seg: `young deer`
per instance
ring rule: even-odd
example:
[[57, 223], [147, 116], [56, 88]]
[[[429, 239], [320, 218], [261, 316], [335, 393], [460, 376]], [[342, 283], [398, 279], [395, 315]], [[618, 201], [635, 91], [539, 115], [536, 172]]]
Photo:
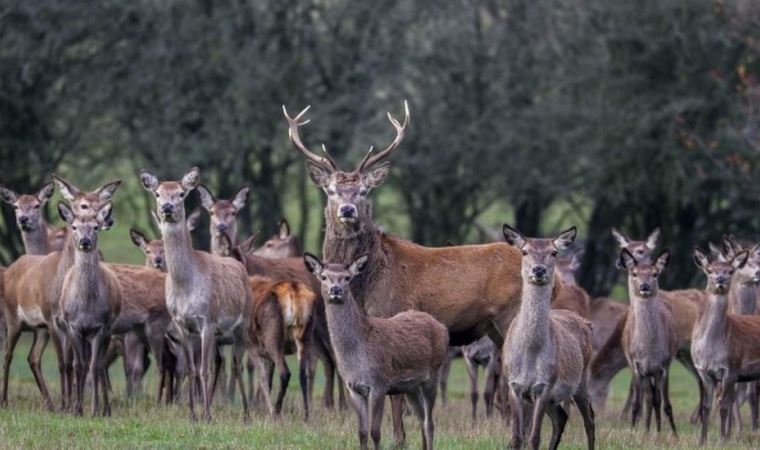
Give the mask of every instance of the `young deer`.
[[[164, 244], [161, 239], [148, 239], [143, 233], [133, 227], [130, 231], [130, 237], [135, 246], [141, 249], [146, 258], [145, 266], [152, 267], [166, 273], [166, 264]], [[200, 219], [200, 210], [196, 209], [187, 217], [187, 228], [190, 233], [198, 226]], [[153, 211], [152, 214], [157, 225], [159, 223], [158, 218]]]
[[591, 324], [572, 311], [550, 309], [551, 299], [555, 283], [555, 264], [558, 253], [571, 245], [576, 237], [576, 231], [574, 227], [563, 232], [555, 239], [525, 238], [516, 230], [505, 224], [503, 231], [506, 242], [522, 251], [522, 299], [519, 311], [505, 337], [503, 349], [503, 372], [510, 389], [513, 411], [511, 448], [522, 448], [524, 441], [524, 414], [530, 410], [526, 405], [533, 404], [530, 444], [534, 450], [540, 447], [541, 429], [544, 413], [552, 420], [552, 433], [549, 449], [557, 449], [567, 421], [568, 415], [561, 403], [574, 400], [582, 416], [589, 449], [594, 449], [595, 431], [594, 415], [586, 388], [586, 373], [592, 351], [592, 340]]
[[102, 389], [103, 403], [102, 416], [110, 416], [111, 412], [106, 379], [105, 353], [109, 344], [112, 327], [121, 310], [121, 288], [117, 278], [109, 268], [100, 262], [97, 250], [98, 234], [105, 224], [110, 224], [112, 204], [108, 203], [96, 210], [89, 211], [77, 216], [64, 202], [57, 206], [62, 219], [69, 225], [76, 250], [74, 265], [69, 269], [63, 284], [60, 302], [60, 316], [67, 329], [68, 334], [74, 349], [77, 394], [74, 413], [81, 416], [82, 412], [85, 383], [88, 369], [93, 382], [92, 415], [96, 416], [99, 411], [99, 401], [98, 388]]
[[475, 423], [477, 418], [478, 388], [478, 367], [483, 365], [485, 374], [485, 383], [483, 395], [486, 411], [486, 417], [490, 417], [493, 410], [495, 396], [501, 375], [501, 361], [499, 349], [487, 335], [478, 340], [460, 348], [467, 368], [471, 386], [472, 422]]
[[626, 249], [622, 249], [617, 266], [628, 270], [628, 288], [631, 305], [623, 332], [623, 344], [626, 358], [633, 373], [633, 399], [631, 409], [631, 426], [635, 427], [640, 416], [642, 388], [647, 390], [646, 428], [649, 432], [652, 410], [655, 415], [657, 431], [661, 431], [660, 403], [664, 402], [664, 410], [674, 435], [676, 431], [669, 395], [669, 369], [678, 347], [678, 333], [672, 311], [667, 303], [662, 300], [658, 291], [658, 278], [667, 265], [671, 255], [667, 249], [659, 255], [653, 263], [638, 260]]
[[[52, 338], [58, 360], [58, 366], [61, 383], [61, 409], [67, 408], [72, 388], [72, 366], [64, 351], [65, 331], [56, 321], [59, 308], [61, 291], [66, 273], [74, 265], [75, 255], [74, 243], [69, 232], [63, 250], [43, 255], [25, 255], [17, 259], [4, 273], [4, 294], [7, 335], [3, 368], [3, 384], [0, 405], [7, 405], [8, 393], [9, 372], [14, 350], [23, 329], [32, 329], [35, 337], [27, 359], [47, 408], [52, 410], [53, 406], [41, 368], [41, 360], [49, 338]], [[96, 210], [109, 201], [120, 182], [116, 181], [102, 186], [93, 192], [84, 192], [74, 189], [75, 193], [69, 199], [74, 215], [86, 210]], [[63, 180], [54, 175], [53, 179], [60, 187]], [[47, 280], [42, 290], [39, 280]]]
[[254, 251], [254, 255], [271, 258], [283, 258], [300, 257], [302, 254], [300, 243], [297, 236], [291, 234], [289, 223], [284, 217], [280, 222], [278, 229], [278, 233], [269, 238], [263, 245]]
[[[140, 180], [143, 187], [155, 196], [162, 237], [165, 245], [167, 270], [166, 289], [166, 303], [168, 311], [179, 332], [179, 336], [192, 379], [197, 378], [189, 335], [199, 334], [201, 339], [201, 360], [200, 377], [204, 407], [204, 419], [211, 422], [212, 381], [210, 371], [211, 359], [216, 350], [217, 335], [231, 337], [233, 342], [233, 364], [232, 375], [237, 380], [242, 393], [241, 364], [246, 345], [246, 334], [251, 305], [251, 296], [245, 268], [237, 261], [194, 250], [185, 220], [185, 198], [198, 186], [200, 175], [198, 168], [193, 168], [185, 174], [180, 182], [172, 181], [159, 182], [156, 176], [144, 170], [140, 174]], [[190, 419], [195, 421], [194, 395], [191, 382], [188, 402]], [[247, 421], [249, 416], [247, 399], [242, 398], [244, 416]]]
[[422, 423], [423, 449], [433, 449], [434, 435], [433, 408], [435, 403], [438, 377], [448, 349], [448, 333], [446, 328], [429, 314], [417, 311], [406, 311], [389, 318], [376, 318], [363, 315], [351, 292], [350, 283], [364, 268], [368, 260], [366, 255], [357, 257], [350, 265], [336, 264], [323, 264], [316, 256], [306, 253], [304, 257], [305, 264], [321, 282], [322, 297], [327, 299], [327, 317], [332, 345], [336, 353], [339, 370], [353, 399], [359, 420], [359, 436], [361, 447], [367, 449], [367, 435], [368, 427], [375, 449], [380, 448], [381, 426], [385, 396], [391, 393], [404, 394]]
[[745, 249], [734, 255], [727, 261], [709, 261], [705, 251], [695, 247], [694, 256], [695, 263], [706, 275], [707, 283], [706, 291], [708, 302], [707, 308], [701, 313], [693, 332], [692, 346], [692, 355], [705, 388], [700, 397], [702, 424], [700, 442], [704, 444], [707, 438], [708, 421], [716, 386], [720, 394], [719, 402], [721, 423], [720, 432], [722, 441], [728, 440], [731, 433], [731, 413], [736, 394], [735, 388], [737, 381], [752, 381], [760, 379], [760, 370], [757, 363], [760, 358], [760, 316], [754, 315], [739, 315], [729, 314], [729, 289], [736, 272], [746, 264], [749, 254]]
[[48, 226], [43, 215], [44, 207], [54, 193], [54, 182], [48, 182], [35, 194], [19, 194], [12, 190], [0, 185], [0, 199], [14, 207], [17, 226], [21, 231], [26, 255], [47, 255], [51, 250]]

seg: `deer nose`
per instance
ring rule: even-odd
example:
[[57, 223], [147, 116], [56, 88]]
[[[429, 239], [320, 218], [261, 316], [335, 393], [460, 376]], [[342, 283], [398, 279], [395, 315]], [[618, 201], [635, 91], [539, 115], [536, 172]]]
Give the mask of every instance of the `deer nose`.
[[542, 277], [546, 276], [547, 272], [547, 271], [546, 267], [542, 266], [533, 266], [532, 271], [533, 275], [537, 277]]
[[356, 218], [357, 214], [357, 210], [354, 204], [343, 204], [339, 206], [338, 214], [341, 219], [351, 219]]
[[80, 248], [84, 250], [89, 250], [92, 246], [92, 241], [89, 237], [85, 237], [81, 239], [80, 238], [79, 244]]
[[339, 286], [331, 286], [329, 290], [329, 294], [330, 298], [338, 299], [343, 297], [343, 288]]
[[652, 292], [652, 288], [651, 284], [645, 282], [641, 284], [640, 283], [639, 290], [640, 294], [646, 295], [651, 293]]
[[29, 217], [27, 216], [19, 216], [18, 219], [19, 223], [23, 225], [25, 225], [29, 223]]
[[162, 266], [164, 261], [162, 257], [156, 257], [154, 260], [154, 264], [157, 266]]
[[162, 205], [162, 212], [167, 214], [173, 212], [173, 205], [170, 203], [166, 203]]
[[221, 223], [216, 225], [216, 228], [219, 233], [223, 233], [227, 231], [228, 229], [228, 228], [227, 224], [223, 223]]

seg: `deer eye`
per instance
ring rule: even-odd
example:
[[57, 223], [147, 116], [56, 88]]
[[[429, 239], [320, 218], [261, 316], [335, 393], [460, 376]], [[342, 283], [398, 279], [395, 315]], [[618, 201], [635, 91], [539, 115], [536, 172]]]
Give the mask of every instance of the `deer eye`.
[[362, 196], [366, 196], [368, 193], [369, 192], [368, 189], [364, 188], [361, 188], [359, 191], [359, 195]]
[[34, 206], [34, 209], [38, 209], [36, 210], [40, 209], [40, 205], [38, 204]]
[[333, 189], [327, 188], [326, 191], [327, 194], [331, 196], [334, 195], [335, 195], [335, 191]]
[[324, 275], [321, 275], [320, 277], [322, 281], [326, 281], [327, 279], [328, 278]]
[[16, 210], [20, 209], [19, 208], [19, 206], [17, 205], [13, 205], [13, 208]]
[[558, 251], [555, 250], [551, 252], [551, 256], [556, 257], [558, 255]]
[[527, 256], [528, 252], [525, 250], [521, 250], [521, 252], [523, 256]]
[[154, 191], [154, 194], [156, 198], [159, 198], [159, 193]]
[[350, 282], [350, 278], [349, 276], [345, 276], [344, 279], [344, 281], [348, 282], [349, 280]]
[[100, 228], [100, 227], [96, 225], [95, 227], [94, 225], [94, 231], [98, 231]]
[[77, 226], [72, 225], [72, 230], [75, 231], [77, 230]]

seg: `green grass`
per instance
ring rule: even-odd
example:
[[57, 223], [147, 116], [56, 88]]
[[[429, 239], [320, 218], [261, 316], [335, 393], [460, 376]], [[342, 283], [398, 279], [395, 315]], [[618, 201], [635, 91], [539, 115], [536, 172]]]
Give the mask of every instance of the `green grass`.
[[[283, 416], [280, 420], [271, 420], [260, 407], [255, 408], [251, 424], [243, 424], [241, 406], [217, 401], [214, 407], [215, 418], [212, 424], [192, 424], [187, 419], [187, 408], [183, 405], [155, 407], [153, 400], [155, 387], [154, 366], [150, 371], [145, 384], [146, 394], [130, 402], [123, 396], [124, 384], [120, 361], [111, 368], [111, 375], [114, 385], [113, 418], [75, 418], [67, 415], [45, 411], [25, 358], [29, 343], [28, 338], [24, 338], [17, 349], [11, 375], [9, 407], [0, 411], [0, 448], [47, 448], [56, 447], [79, 448], [230, 448], [235, 447], [289, 449], [337, 449], [357, 447], [356, 420], [352, 410], [328, 411], [323, 408], [318, 397], [309, 424], [302, 422], [297, 376], [292, 377]], [[679, 430], [679, 438], [674, 438], [667, 432], [646, 434], [640, 430], [632, 431], [618, 418], [627, 390], [629, 377], [627, 372], [620, 374], [614, 381], [606, 414], [597, 414], [597, 441], [599, 449], [689, 449], [697, 446], [697, 429], [688, 424], [688, 417], [696, 403], [696, 384], [680, 365], [674, 363], [671, 384], [671, 392]], [[452, 368], [449, 385], [449, 404], [444, 407], [439, 403], [436, 407], [436, 447], [440, 449], [500, 449], [505, 447], [509, 434], [501, 420], [481, 418], [476, 426], [471, 426], [469, 418], [469, 385], [462, 361], [458, 359]], [[584, 449], [585, 440], [579, 417], [576, 412], [572, 412], [561, 448]], [[747, 430], [721, 448], [746, 449], [759, 448], [760, 440]], [[46, 352], [44, 371], [53, 393], [57, 398], [58, 381], [51, 349]], [[418, 422], [413, 417], [405, 418], [410, 449], [420, 446]], [[392, 438], [389, 412], [387, 408], [383, 431], [383, 446], [390, 449]], [[718, 448], [715, 424], [710, 429], [710, 445]], [[323, 381], [320, 369], [318, 374], [316, 392], [320, 394]], [[289, 363], [294, 375], [296, 366], [292, 358]], [[544, 432], [550, 428], [547, 420]]]

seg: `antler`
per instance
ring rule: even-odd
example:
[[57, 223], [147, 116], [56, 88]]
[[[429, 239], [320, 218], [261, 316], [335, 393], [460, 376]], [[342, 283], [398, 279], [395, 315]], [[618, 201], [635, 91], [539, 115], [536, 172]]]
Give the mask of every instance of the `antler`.
[[397, 149], [404, 137], [405, 130], [409, 123], [409, 110], [408, 103], [405, 99], [404, 104], [405, 115], [403, 123], [399, 123], [388, 111], [387, 115], [389, 120], [396, 131], [397, 135], [393, 142], [385, 149], [373, 156], [372, 155], [374, 148], [371, 147], [358, 167], [358, 171], [360, 172], [373, 166], [384, 159], [396, 149]]
[[299, 135], [298, 127], [306, 124], [310, 122], [310, 118], [301, 122], [300, 121], [305, 114], [310, 109], [310, 105], [305, 108], [297, 115], [291, 118], [288, 113], [285, 106], [283, 104], [283, 113], [289, 125], [288, 135], [290, 140], [296, 147], [307, 159], [320, 166], [330, 171], [334, 171], [338, 170], [334, 161], [327, 152], [326, 147], [323, 147], [326, 157], [319, 156], [310, 151], [302, 142]]

